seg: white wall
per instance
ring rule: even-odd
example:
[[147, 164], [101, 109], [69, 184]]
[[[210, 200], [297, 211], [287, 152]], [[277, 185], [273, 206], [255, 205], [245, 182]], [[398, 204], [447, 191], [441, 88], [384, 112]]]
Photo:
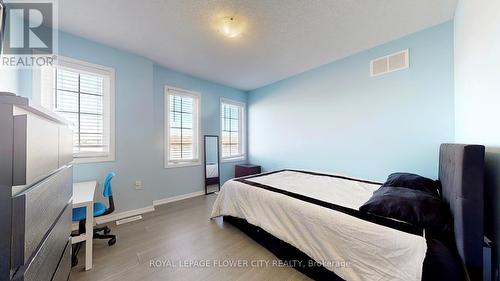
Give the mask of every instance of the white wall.
[[[457, 142], [483, 144], [487, 146], [486, 164], [487, 168], [486, 176], [485, 205], [485, 230], [487, 235], [495, 241], [494, 255], [498, 256], [499, 251], [500, 215], [499, 217], [500, 187], [500, 0], [461, 0], [458, 4], [455, 16], [454, 38], [455, 60], [455, 134]], [[498, 266], [498, 258], [494, 263]]]
[[499, 126], [500, 112], [500, 0], [465, 0], [459, 2], [456, 13], [455, 24], [455, 64], [456, 136], [457, 140], [482, 143], [488, 145], [496, 146], [500, 145], [500, 130]]

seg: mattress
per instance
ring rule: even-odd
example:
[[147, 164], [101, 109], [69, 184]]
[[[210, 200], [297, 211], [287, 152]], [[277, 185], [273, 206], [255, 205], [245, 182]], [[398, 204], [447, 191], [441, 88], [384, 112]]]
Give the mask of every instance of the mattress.
[[207, 178], [211, 178], [218, 177], [218, 164], [216, 163], [207, 163], [206, 166], [206, 176]]
[[[224, 184], [214, 204], [212, 217], [229, 216], [245, 219], [249, 223], [259, 227], [285, 242], [294, 246], [315, 260], [315, 261], [345, 280], [411, 280], [420, 281], [422, 277], [422, 270], [427, 248], [425, 237], [354, 216], [344, 210], [351, 210], [354, 214], [363, 203], [367, 201], [380, 184], [367, 181], [296, 171], [282, 171], [245, 179], [246, 183], [238, 179], [229, 181]], [[328, 208], [314, 203], [314, 200], [341, 207], [337, 209]], [[273, 187], [267, 189], [262, 187]], [[302, 200], [308, 198], [313, 200]]]

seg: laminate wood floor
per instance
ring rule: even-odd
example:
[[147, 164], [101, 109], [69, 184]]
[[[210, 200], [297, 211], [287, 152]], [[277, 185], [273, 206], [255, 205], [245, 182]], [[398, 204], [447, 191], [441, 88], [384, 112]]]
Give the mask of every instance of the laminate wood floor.
[[[84, 246], [79, 255], [79, 264], [72, 269], [71, 280], [79, 281], [88, 280], [118, 280], [122, 281], [173, 280], [311, 280], [292, 268], [279, 266], [277, 258], [264, 248], [233, 226], [224, 222], [219, 218], [210, 221], [209, 217], [216, 195], [195, 197], [157, 207], [156, 211], [144, 215], [142, 220], [118, 226], [111, 224], [112, 232], [117, 235], [117, 243], [113, 246], [109, 247], [106, 240], [94, 240], [93, 268], [89, 271], [84, 271]], [[228, 266], [228, 263], [237, 263], [239, 261], [239, 266]], [[152, 266], [153, 261], [157, 266]], [[262, 266], [256, 266], [259, 262]]]

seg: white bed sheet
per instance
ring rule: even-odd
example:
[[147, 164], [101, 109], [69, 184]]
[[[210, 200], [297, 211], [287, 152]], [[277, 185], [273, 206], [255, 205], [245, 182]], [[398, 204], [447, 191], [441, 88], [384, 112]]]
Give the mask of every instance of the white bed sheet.
[[[213, 206], [212, 217], [223, 216], [231, 216], [245, 219], [251, 224], [258, 226], [280, 239], [296, 247], [345, 280], [352, 281], [394, 280], [421, 281], [423, 263], [427, 248], [425, 238], [363, 220], [346, 214], [261, 188], [231, 180], [224, 184]], [[379, 185], [359, 182], [331, 177], [314, 175], [292, 171], [281, 172], [254, 178], [248, 180], [311, 197], [353, 209], [357, 209], [370, 198]]]

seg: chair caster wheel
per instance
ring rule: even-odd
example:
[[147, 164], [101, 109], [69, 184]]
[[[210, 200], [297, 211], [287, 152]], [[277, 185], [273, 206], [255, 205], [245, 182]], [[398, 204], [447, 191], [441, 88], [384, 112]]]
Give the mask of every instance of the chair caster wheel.
[[74, 267], [77, 265], [78, 265], [78, 258], [77, 257], [73, 257], [72, 260], [71, 264], [73, 268]]
[[108, 227], [105, 227], [104, 232], [104, 234], [109, 234], [111, 231], [112, 230]]
[[108, 245], [111, 246], [115, 244], [116, 242], [116, 238], [112, 238], [108, 241]]

